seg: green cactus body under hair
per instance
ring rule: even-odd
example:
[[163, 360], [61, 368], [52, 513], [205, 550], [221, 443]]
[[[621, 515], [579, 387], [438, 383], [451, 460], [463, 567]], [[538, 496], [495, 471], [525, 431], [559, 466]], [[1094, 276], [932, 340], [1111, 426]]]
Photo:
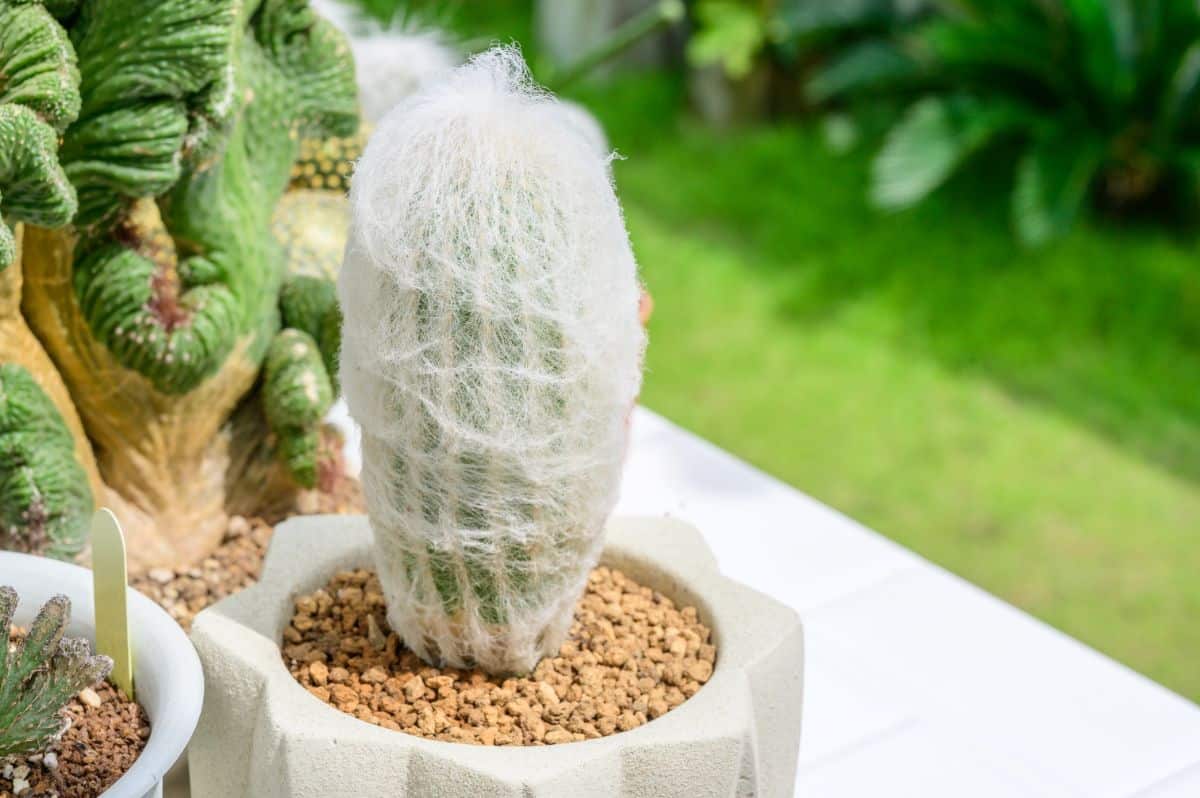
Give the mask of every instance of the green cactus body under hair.
[[553, 99], [532, 86], [519, 54], [502, 48], [479, 57], [381, 123], [357, 167], [351, 191], [353, 223], [338, 287], [344, 318], [340, 366], [345, 395], [363, 430], [363, 483], [375, 536], [375, 558], [388, 602], [388, 622], [422, 658], [458, 665], [476, 664], [494, 672], [526, 671], [558, 646], [570, 625], [571, 612], [602, 546], [603, 523], [615, 500], [629, 412], [639, 387], [643, 336], [637, 317], [636, 270], [606, 164]]
[[86, 640], [63, 637], [70, 617], [70, 601], [64, 596], [53, 597], [40, 611], [22, 640], [14, 648], [11, 638], [11, 623], [19, 599], [12, 587], [0, 586], [0, 760], [10, 756], [43, 752], [68, 726], [62, 710], [74, 695], [106, 678], [113, 665], [107, 657], [92, 655]]

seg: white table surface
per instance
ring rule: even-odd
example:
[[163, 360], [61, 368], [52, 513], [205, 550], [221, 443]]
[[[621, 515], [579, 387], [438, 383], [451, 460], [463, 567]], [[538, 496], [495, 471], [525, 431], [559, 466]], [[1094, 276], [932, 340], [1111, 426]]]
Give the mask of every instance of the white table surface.
[[[1005, 603], [646, 410], [638, 408], [618, 513], [674, 516], [698, 526], [713, 549], [723, 572], [797, 609], [804, 621], [806, 640], [804, 719], [796, 795], [805, 798], [941, 798], [1047, 797], [1058, 798], [1200, 798], [1200, 707]], [[341, 404], [334, 416], [352, 435], [347, 447], [352, 469], [358, 469], [358, 445]]]

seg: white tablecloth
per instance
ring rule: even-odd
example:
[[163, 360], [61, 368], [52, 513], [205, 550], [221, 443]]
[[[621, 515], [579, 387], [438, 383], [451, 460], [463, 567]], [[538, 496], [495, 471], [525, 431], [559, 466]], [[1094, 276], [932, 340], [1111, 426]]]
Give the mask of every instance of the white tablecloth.
[[[804, 724], [796, 795], [805, 798], [993, 798], [1068, 798], [1200, 798], [1200, 707], [1025, 614], [644, 409], [638, 409], [618, 513], [669, 514], [697, 525], [713, 548], [723, 572], [797, 609], [805, 622], [807, 648]], [[357, 440], [347, 446], [352, 467], [358, 468]], [[346, 424], [343, 406], [334, 414]]]

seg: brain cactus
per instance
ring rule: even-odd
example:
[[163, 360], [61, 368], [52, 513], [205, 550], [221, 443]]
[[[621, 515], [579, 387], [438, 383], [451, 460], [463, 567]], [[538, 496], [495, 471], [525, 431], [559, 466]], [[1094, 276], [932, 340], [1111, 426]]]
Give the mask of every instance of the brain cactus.
[[561, 643], [583, 585], [602, 548], [602, 527], [614, 503], [626, 438], [626, 420], [639, 387], [643, 334], [639, 324], [637, 271], [604, 158], [597, 154], [552, 97], [533, 86], [519, 53], [501, 48], [478, 57], [447, 80], [409, 100], [380, 124], [359, 165], [351, 192], [352, 232], [338, 286], [344, 320], [341, 376], [351, 410], [363, 428], [363, 482], [375, 537], [375, 559], [388, 601], [388, 620], [412, 649], [429, 661], [479, 665], [495, 672], [526, 671]]
[[64, 596], [54, 597], [42, 608], [23, 639], [16, 646], [11, 639], [11, 624], [18, 600], [16, 592], [10, 587], [0, 587], [0, 761], [9, 756], [44, 751], [68, 726], [62, 710], [74, 695], [106, 678], [113, 667], [108, 657], [92, 655], [87, 640], [63, 637], [70, 615], [70, 601]]
[[[320, 471], [320, 420], [332, 399], [331, 368], [336, 345], [332, 283], [297, 274], [270, 232], [272, 216], [305, 137], [351, 134], [358, 126], [352, 60], [344, 36], [297, 0], [0, 0], [0, 208], [9, 224], [0, 234], [0, 364], [11, 366], [0, 383], [38, 396], [40, 427], [14, 413], [34, 400], [0, 403], [0, 433], [25, 446], [0, 443], [0, 496], [17, 481], [51, 485], [71, 477], [124, 516], [136, 565], [177, 564], [205, 555], [220, 536], [225, 511], [239, 488], [253, 492], [233, 467], [239, 447], [263, 448], [230, 430], [234, 413], [258, 416], [261, 434], [297, 489], [315, 485]], [[59, 554], [78, 547], [88, 515], [78, 497], [25, 489], [31, 522], [12, 524], [19, 511], [5, 512], [7, 545], [34, 550], [45, 537], [33, 523], [44, 516], [58, 519]], [[262, 374], [269, 352], [292, 350], [295, 333], [307, 335], [319, 354]], [[34, 463], [22, 451], [56, 451]]]

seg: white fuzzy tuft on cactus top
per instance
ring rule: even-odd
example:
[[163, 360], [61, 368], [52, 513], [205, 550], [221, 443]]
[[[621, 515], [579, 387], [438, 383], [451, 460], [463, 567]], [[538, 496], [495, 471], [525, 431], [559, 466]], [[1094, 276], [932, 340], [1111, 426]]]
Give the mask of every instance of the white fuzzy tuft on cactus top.
[[352, 48], [355, 60], [360, 102], [363, 117], [369, 122], [376, 123], [400, 102], [425, 85], [446, 75], [461, 61], [459, 55], [434, 31], [389, 31], [353, 39]]
[[518, 50], [499, 47], [483, 54], [392, 110], [379, 124], [357, 168], [352, 190], [353, 224], [338, 288], [345, 318], [341, 373], [348, 404], [363, 430], [363, 483], [375, 538], [375, 560], [388, 600], [388, 621], [410, 647], [427, 661], [480, 666], [496, 673], [529, 671], [542, 656], [557, 651], [571, 623], [573, 607], [602, 548], [602, 527], [615, 502], [627, 431], [626, 419], [640, 388], [644, 335], [638, 320], [639, 289], [634, 260], [607, 164], [555, 98], [534, 86]]
[[400, 102], [428, 83], [443, 77], [461, 63], [462, 57], [441, 32], [409, 23], [395, 24], [386, 27], [339, 0], [310, 0], [311, 7], [348, 36], [354, 57], [361, 113], [365, 121], [374, 124]]

